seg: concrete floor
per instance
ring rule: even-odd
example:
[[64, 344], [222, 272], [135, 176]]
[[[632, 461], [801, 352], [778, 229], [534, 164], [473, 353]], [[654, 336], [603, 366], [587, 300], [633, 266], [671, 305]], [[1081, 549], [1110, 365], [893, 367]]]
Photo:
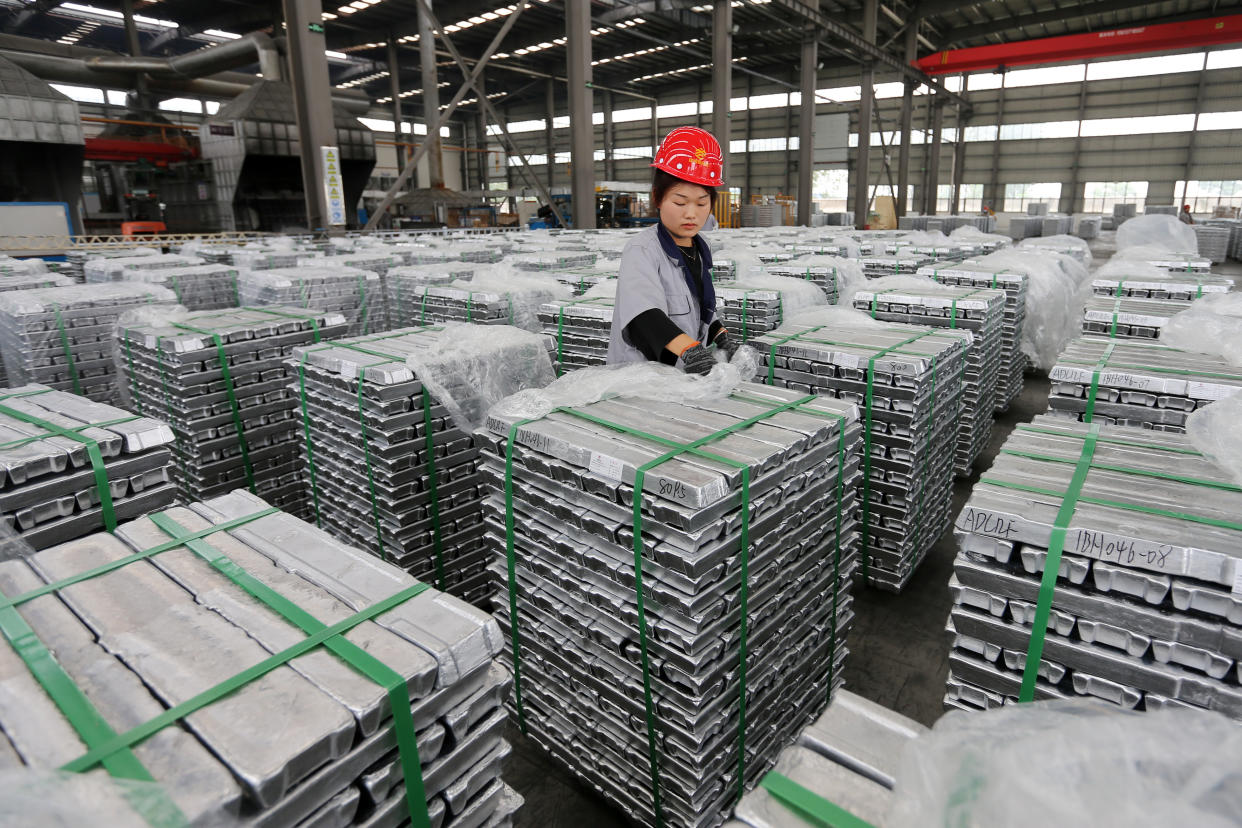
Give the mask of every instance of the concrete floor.
[[[849, 653], [844, 667], [846, 688], [931, 727], [943, 712], [944, 686], [948, 670], [949, 643], [944, 628], [951, 604], [948, 583], [956, 548], [951, 529], [942, 536], [900, 596], [862, 587], [855, 587], [855, 623], [848, 640]], [[630, 825], [627, 817], [545, 755], [511, 723], [508, 736], [514, 748], [504, 771], [504, 779], [527, 799], [517, 817], [519, 828], [609, 828]], [[1002, 415], [997, 417], [988, 446], [969, 479], [958, 478], [954, 483], [952, 515], [959, 513], [979, 475], [988, 469], [1014, 426], [1046, 411], [1049, 383], [1045, 373], [1027, 373], [1023, 395]], [[1090, 243], [1097, 267], [1116, 251], [1113, 232], [1106, 232]], [[1213, 271], [1242, 277], [1242, 265], [1234, 263], [1215, 267]]]

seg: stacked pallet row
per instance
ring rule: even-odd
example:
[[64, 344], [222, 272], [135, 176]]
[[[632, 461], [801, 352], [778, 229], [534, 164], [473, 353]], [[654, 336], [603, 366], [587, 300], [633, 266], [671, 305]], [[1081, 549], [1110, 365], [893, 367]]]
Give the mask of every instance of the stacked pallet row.
[[506, 263], [518, 270], [529, 271], [562, 271], [594, 267], [597, 257], [597, 253], [586, 251], [564, 250], [555, 252], [533, 253], [518, 253], [506, 257]]
[[[1242, 603], [1238, 600], [1242, 573], [1242, 492], [1223, 471], [1194, 450], [1185, 436], [1097, 424], [1090, 425], [1042, 416], [1017, 427], [957, 518], [959, 549], [950, 586], [955, 600], [947, 628], [953, 641], [946, 704], [967, 709], [990, 708], [1017, 699], [1090, 696], [1129, 708], [1206, 707], [1242, 720]], [[1046, 606], [1046, 628], [1037, 619], [1037, 606]]]
[[615, 281], [619, 275], [616, 271], [583, 268], [554, 273], [556, 281], [570, 288], [575, 296], [581, 296], [591, 289], [601, 284]]
[[67, 391], [101, 402], [113, 402], [118, 392], [114, 353], [114, 330], [118, 317], [126, 311], [143, 306], [175, 303], [175, 295], [165, 288], [131, 283], [114, 283], [88, 286], [77, 285], [0, 293], [0, 345], [10, 386], [36, 383]]
[[554, 367], [558, 375], [581, 368], [606, 364], [614, 311], [614, 299], [600, 297], [556, 301], [540, 305], [538, 316], [543, 332], [555, 340]]
[[743, 797], [734, 810], [734, 821], [725, 824], [725, 828], [794, 828], [801, 824], [797, 803], [806, 801], [804, 791], [815, 795], [869, 825], [883, 825], [894, 803], [894, 795], [903, 753], [911, 741], [928, 732], [927, 728], [912, 720], [842, 689], [822, 715], [799, 735], [796, 743], [783, 749], [770, 775]]
[[[493, 563], [498, 621], [513, 633], [519, 684], [514, 701], [518, 724], [544, 750], [639, 822], [702, 826], [716, 825], [741, 791], [769, 766], [782, 746], [814, 716], [840, 682], [845, 636], [852, 618], [849, 581], [857, 560], [856, 493], [859, 431], [855, 406], [743, 382], [728, 398], [694, 402], [660, 402], [623, 396], [555, 411], [538, 418], [494, 409], [476, 437], [484, 446], [484, 470], [491, 483], [486, 513]], [[693, 444], [696, 453], [665, 458], [671, 446]], [[738, 712], [741, 688], [747, 693], [743, 722]]]
[[361, 334], [388, 329], [393, 326], [388, 318], [387, 303], [387, 276], [390, 270], [396, 267], [407, 264], [406, 258], [391, 252], [371, 250], [367, 249], [351, 253], [304, 259], [299, 262], [300, 266], [358, 271], [376, 274], [379, 279], [379, 302], [380, 310], [377, 314], [373, 307], [368, 329], [357, 331]]
[[470, 281], [476, 273], [484, 270], [484, 266], [458, 261], [422, 264], [395, 267], [390, 270], [385, 281], [389, 328], [399, 328], [427, 324], [425, 309], [426, 288], [448, 286], [457, 281]]
[[745, 344], [778, 327], [784, 320], [782, 294], [780, 290], [751, 286], [743, 279], [738, 281], [722, 282], [715, 284], [715, 292], [717, 299], [717, 317], [741, 343]]
[[1166, 299], [1141, 299], [1125, 297], [1108, 297], [1093, 295], [1085, 302], [1082, 333], [1113, 338], [1158, 339], [1161, 330], [1173, 316], [1185, 310], [1189, 306], [1185, 301]]
[[[301, 455], [310, 481], [313, 519], [326, 530], [474, 604], [488, 596], [480, 509], [481, 483], [477, 470], [478, 452], [467, 433], [454, 423], [447, 408], [406, 363], [435, 349], [452, 348], [452, 333], [438, 328], [403, 329], [377, 337], [349, 339], [296, 349], [288, 363], [293, 372], [305, 436]], [[543, 346], [514, 345], [486, 353], [454, 352], [454, 361], [461, 367], [445, 379], [455, 400], [469, 399], [478, 389], [456, 387], [474, 382], [465, 365], [487, 362], [515, 377], [524, 375], [523, 363], [547, 358]]]
[[288, 370], [284, 361], [295, 347], [344, 336], [347, 322], [341, 314], [275, 306], [172, 315], [163, 320], [119, 324], [117, 334], [123, 389], [135, 410], [170, 423], [176, 436], [176, 477], [181, 498], [186, 502], [243, 487], [292, 514], [305, 515], [308, 504], [299, 451], [302, 430], [296, 396], [289, 388]]
[[1178, 350], [1161, 345], [1094, 337], [1083, 337], [1071, 342], [1060, 356], [1049, 374], [1051, 385], [1049, 400], [1050, 413], [1081, 420], [1142, 427], [1159, 431], [1184, 431], [1186, 419], [1190, 412], [1237, 392], [1242, 386], [1242, 370], [1215, 356]]
[[[0, 292], [18, 291], [44, 288], [69, 286], [75, 283], [67, 276], [34, 270], [26, 267], [24, 262], [19, 262], [20, 267], [15, 266], [0, 273]], [[7, 371], [3, 359], [0, 359], [0, 388], [8, 387]]]
[[348, 335], [361, 335], [386, 329], [385, 299], [382, 282], [376, 273], [345, 267], [323, 267], [304, 265], [296, 268], [241, 272], [239, 279], [239, 295], [242, 307], [263, 306], [282, 306], [341, 313], [348, 322]]
[[173, 434], [166, 424], [114, 407], [39, 385], [28, 385], [5, 391], [0, 397], [0, 510], [5, 526], [39, 549], [116, 526], [119, 522], [171, 504], [175, 491], [170, 481]]
[[1024, 382], [1023, 376], [1028, 363], [1027, 357], [1020, 348], [1026, 318], [1029, 278], [1026, 274], [1009, 272], [980, 265], [965, 263], [954, 266], [921, 268], [918, 275], [926, 276], [941, 284], [966, 288], [987, 288], [1005, 291], [1005, 302], [1000, 371], [997, 382], [997, 390], [994, 411], [1002, 412], [1021, 395]]
[[846, 400], [863, 406], [864, 436], [864, 474], [861, 482], [863, 571], [867, 584], [898, 593], [949, 524], [954, 448], [960, 420], [970, 335], [964, 331], [875, 324], [871, 327], [788, 324], [753, 343], [766, 363], [761, 369], [770, 385]]
[[[135, 269], [127, 267], [115, 277], [106, 280], [159, 285], [172, 291], [178, 303], [192, 311], [213, 310], [237, 306], [239, 302], [238, 279], [238, 270], [231, 266], [219, 264], [205, 264], [162, 268]], [[99, 280], [87, 273], [87, 283]], [[104, 274], [110, 277], [114, 274]]]
[[570, 290], [553, 279], [522, 274], [518, 276], [496, 276], [475, 278], [467, 285], [455, 283], [444, 285], [419, 286], [412, 283], [418, 279], [403, 278], [398, 289], [401, 305], [397, 316], [403, 324], [422, 325], [454, 322], [487, 325], [517, 326], [527, 330], [538, 330], [538, 309], [542, 304], [570, 295]]
[[864, 254], [860, 259], [865, 275], [869, 278], [876, 278], [887, 276], [915, 274], [923, 266], [932, 264], [934, 260], [926, 256], [911, 253], [906, 255], [886, 255]]
[[1231, 277], [1220, 275], [1201, 275], [1168, 273], [1159, 277], [1148, 275], [1132, 278], [1094, 275], [1091, 282], [1093, 295], [1133, 298], [1175, 300], [1187, 303], [1207, 295], [1232, 292], [1235, 283]]
[[1197, 239], [1197, 251], [1199, 255], [1209, 260], [1214, 264], [1224, 263], [1230, 254], [1230, 228], [1203, 224], [1190, 225]]
[[841, 291], [847, 275], [840, 266], [807, 262], [794, 262], [789, 264], [767, 266], [764, 271], [770, 275], [807, 280], [821, 288], [829, 304], [837, 304], [841, 296]]
[[905, 288], [876, 291], [865, 290], [855, 293], [853, 306], [880, 321], [972, 331], [973, 339], [967, 357], [962, 411], [956, 443], [954, 469], [959, 476], [969, 476], [973, 465], [986, 447], [991, 434], [1001, 364], [1005, 297], [1002, 291], [983, 288], [957, 288], [933, 286], [929, 288]]
[[[21, 648], [0, 647], [7, 690], [0, 714], [6, 749], [0, 760], [6, 769], [51, 770], [75, 762], [83, 772], [100, 762], [99, 742], [158, 718], [153, 735], [103, 759], [120, 776], [153, 779], [155, 784], [110, 785], [95, 773], [60, 777], [45, 820], [27, 812], [27, 824], [50, 824], [58, 812], [88, 812], [97, 824], [396, 825], [411, 819], [438, 826], [508, 825], [522, 800], [499, 779], [499, 768], [509, 749], [503, 738], [508, 678], [492, 664], [504, 641], [493, 619], [456, 599], [429, 588], [242, 491], [158, 513], [0, 565], [0, 590], [19, 602], [4, 632], [13, 641], [14, 620], [24, 631]], [[290, 662], [288, 650], [331, 623], [342, 633]], [[35, 669], [59, 679], [45, 691], [34, 677]], [[76, 807], [63, 801], [96, 779]], [[24, 598], [51, 583], [55, 594]], [[94, 721], [80, 726], [82, 703]], [[199, 538], [180, 546], [175, 539], [189, 535]]]
[[85, 283], [104, 283], [124, 280], [124, 271], [161, 270], [196, 266], [204, 264], [203, 259], [195, 256], [187, 256], [172, 254], [160, 254], [148, 256], [135, 256], [106, 258], [98, 257], [87, 260], [83, 268]]

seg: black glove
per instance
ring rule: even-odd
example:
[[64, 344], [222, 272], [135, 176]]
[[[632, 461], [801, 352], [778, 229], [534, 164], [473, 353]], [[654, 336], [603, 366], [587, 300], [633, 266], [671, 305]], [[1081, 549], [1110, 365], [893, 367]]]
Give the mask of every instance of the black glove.
[[680, 356], [684, 373], [704, 375], [708, 374], [716, 364], [714, 357], [702, 344], [696, 344], [685, 349]]
[[715, 347], [724, 353], [727, 359], [731, 360], [736, 352], [739, 345], [729, 334], [728, 330], [722, 328], [720, 332], [714, 340]]

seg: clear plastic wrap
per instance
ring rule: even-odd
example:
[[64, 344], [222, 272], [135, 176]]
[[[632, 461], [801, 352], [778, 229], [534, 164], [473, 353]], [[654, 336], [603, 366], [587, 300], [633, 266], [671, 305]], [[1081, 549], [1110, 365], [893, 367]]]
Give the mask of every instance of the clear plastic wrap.
[[1242, 486], [1242, 394], [1235, 393], [1191, 413], [1186, 422], [1187, 436], [1194, 447], [1207, 456], [1234, 478]]
[[1019, 248], [1028, 249], [1032, 248], [1059, 251], [1073, 250], [1073, 255], [1084, 268], [1089, 268], [1093, 262], [1093, 256], [1090, 250], [1088, 242], [1076, 236], [1062, 234], [1024, 239], [1018, 244]]
[[649, 362], [586, 368], [568, 373], [545, 387], [531, 387], [496, 402], [495, 411], [506, 418], [537, 419], [545, 416], [557, 407], [585, 405], [612, 396], [619, 396], [668, 402], [687, 402], [722, 398], [730, 394], [740, 383], [752, 380], [758, 369], [758, 360], [754, 350], [743, 345], [735, 353], [732, 360], [726, 362], [720, 354], [716, 366], [705, 376], [687, 374], [671, 366]]
[[548, 274], [515, 271], [505, 263], [499, 264], [467, 281], [455, 281], [446, 286], [431, 286], [407, 291], [406, 304], [398, 309], [398, 318], [405, 324], [428, 324], [444, 322], [468, 322], [485, 325], [509, 325], [533, 332], [542, 330], [537, 316], [539, 307], [547, 302], [572, 298], [572, 288], [558, 282]]
[[[103, 773], [83, 774], [34, 769], [21, 767], [0, 772], [0, 828], [76, 828], [86, 822], [111, 828], [149, 828], [150, 823], [138, 811], [147, 804], [159, 808], [162, 800], [162, 790], [159, 783], [112, 777]], [[230, 820], [209, 823], [221, 827], [230, 824]]]
[[1147, 279], [1159, 282], [1168, 279], [1169, 273], [1166, 269], [1158, 267], [1140, 259], [1128, 259], [1119, 255], [1111, 258], [1091, 274], [1092, 278], [1105, 279], [1143, 280]]
[[824, 290], [814, 282], [756, 271], [735, 280], [718, 282], [715, 287], [716, 299], [716, 317], [744, 342], [779, 326], [786, 315], [796, 314], [811, 308], [828, 304]]
[[950, 239], [954, 241], [963, 241], [969, 243], [994, 244], [1004, 247], [1012, 246], [1013, 241], [1009, 236], [992, 233], [987, 233], [972, 225], [963, 225], [954, 229], [949, 235]]
[[809, 309], [787, 317], [784, 324], [775, 331], [776, 335], [788, 328], [791, 333], [803, 326], [835, 328], [892, 329], [892, 324], [880, 322], [863, 312], [843, 304], [838, 306], [828, 306]]
[[502, 399], [525, 390], [544, 388], [555, 379], [546, 336], [509, 326], [485, 326], [457, 323], [446, 323], [441, 334], [430, 346], [407, 357], [406, 365], [446, 408], [457, 426], [469, 434], [482, 425], [489, 409]]
[[1242, 727], [1219, 713], [1189, 708], [1131, 712], [1098, 702], [1077, 700], [1021, 704], [984, 712], [948, 712], [931, 731], [906, 746], [897, 780], [894, 805], [885, 824], [894, 828], [1025, 826], [1181, 825], [1199, 828], [1222, 828], [1242, 823]]
[[125, 270], [158, 270], [189, 267], [204, 264], [204, 260], [200, 257], [171, 254], [161, 254], [150, 256], [131, 256], [111, 258], [91, 258], [84, 265], [83, 270], [86, 283], [100, 283], [126, 280]]
[[1161, 344], [1181, 350], [1198, 352], [1217, 356], [1232, 365], [1242, 367], [1242, 293], [1223, 293], [1207, 295], [1195, 300], [1183, 311], [1170, 318], [1159, 334]]
[[112, 351], [115, 322], [121, 313], [138, 306], [159, 304], [174, 305], [176, 297], [171, 290], [155, 285], [119, 282], [114, 283], [43, 288], [0, 293], [0, 348], [10, 386], [36, 383], [88, 397], [99, 402], [112, 402], [116, 397], [116, 376]]
[[35, 275], [48, 273], [47, 264], [41, 259], [20, 259], [0, 254], [0, 276], [15, 274]]
[[1198, 249], [1197, 237], [1191, 226], [1183, 223], [1175, 216], [1155, 214], [1145, 214], [1125, 221], [1116, 231], [1116, 245], [1119, 252], [1135, 247], [1157, 247], [1166, 252], [1195, 253]]
[[306, 265], [301, 267], [241, 272], [239, 276], [239, 294], [242, 306], [282, 305], [343, 313], [349, 323], [348, 335], [353, 336], [386, 330], [388, 325], [381, 279], [376, 273], [343, 266], [321, 267]]
[[840, 304], [846, 295], [850, 295], [861, 285], [866, 282], [866, 276], [861, 265], [857, 261], [828, 255], [813, 254], [801, 256], [793, 261], [777, 265], [767, 265], [764, 271], [787, 277], [806, 279], [820, 286], [831, 304]]
[[134, 269], [126, 266], [121, 276], [121, 281], [156, 284], [172, 290], [181, 304], [192, 310], [213, 310], [239, 306], [240, 302], [238, 286], [238, 268], [222, 264], [204, 264], [164, 269]]
[[975, 265], [1026, 274], [1028, 278], [1028, 290], [1025, 320], [1022, 333], [1022, 350], [1031, 360], [1034, 366], [1045, 371], [1051, 369], [1066, 343], [1079, 334], [1084, 305], [1091, 290], [1086, 269], [1073, 259], [1050, 252], [1027, 248], [998, 251], [975, 260]]

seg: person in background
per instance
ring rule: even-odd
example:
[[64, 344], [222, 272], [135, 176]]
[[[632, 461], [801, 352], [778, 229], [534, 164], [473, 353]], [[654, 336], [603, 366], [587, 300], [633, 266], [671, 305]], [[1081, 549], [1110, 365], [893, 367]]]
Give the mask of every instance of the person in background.
[[722, 179], [722, 154], [718, 142], [709, 132], [693, 127], [681, 127], [670, 132], [655, 154], [652, 199], [660, 221], [636, 235], [622, 252], [607, 362], [614, 365], [648, 361], [680, 366], [686, 373], [707, 374], [716, 363], [713, 348], [731, 358], [738, 345], [716, 317], [716, 299], [711, 275], [712, 253], [699, 231], [711, 228], [712, 211]]
[[1189, 204], [1184, 204], [1178, 217], [1181, 222], [1192, 225], [1195, 223], [1191, 214], [1191, 209]]

